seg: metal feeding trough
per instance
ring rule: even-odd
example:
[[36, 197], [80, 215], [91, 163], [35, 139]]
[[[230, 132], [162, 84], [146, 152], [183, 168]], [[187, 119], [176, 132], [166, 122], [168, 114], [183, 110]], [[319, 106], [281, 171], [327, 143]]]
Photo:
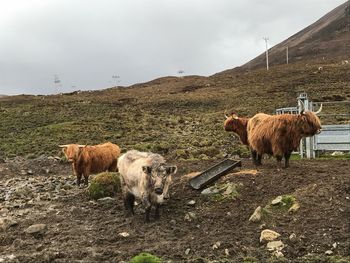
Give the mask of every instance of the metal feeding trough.
[[199, 190], [219, 179], [222, 176], [226, 174], [231, 170], [236, 167], [241, 167], [241, 161], [239, 160], [226, 159], [213, 166], [196, 176], [192, 178], [189, 182], [192, 188]]

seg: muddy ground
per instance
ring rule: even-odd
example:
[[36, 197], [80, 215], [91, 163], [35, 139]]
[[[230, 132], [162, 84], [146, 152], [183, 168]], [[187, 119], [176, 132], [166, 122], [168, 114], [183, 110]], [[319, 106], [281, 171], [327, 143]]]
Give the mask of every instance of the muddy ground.
[[[86, 190], [77, 188], [69, 165], [53, 158], [42, 157], [33, 160], [15, 159], [0, 164], [0, 219], [8, 219], [0, 221], [0, 262], [127, 262], [133, 256], [145, 250], [170, 262], [206, 262], [210, 260], [220, 262], [268, 262], [271, 258], [271, 252], [267, 251], [265, 244], [259, 242], [260, 232], [267, 227], [281, 234], [280, 240], [285, 244], [282, 262], [304, 262], [305, 256], [328, 258], [338, 256], [347, 257], [350, 253], [350, 161], [338, 160], [292, 161], [290, 169], [278, 171], [274, 160], [265, 160], [264, 166], [255, 171], [255, 167], [247, 160], [243, 160], [242, 168], [236, 168], [232, 173], [221, 178], [219, 182], [232, 182], [239, 185], [239, 196], [235, 199], [228, 198], [220, 201], [202, 195], [188, 186], [188, 173], [203, 170], [213, 164], [209, 162], [188, 162], [178, 163], [179, 169], [172, 186], [172, 197], [163, 208], [160, 221], [145, 223], [142, 209], [138, 207], [134, 218], [125, 218], [121, 195], [117, 196], [114, 200], [93, 201], [88, 198]], [[277, 196], [289, 193], [296, 197], [301, 209], [293, 213], [279, 212], [271, 214], [260, 222], [254, 223], [247, 221], [259, 204], [262, 208]], [[46, 224], [46, 229], [37, 235], [24, 232], [32, 224]], [[194, 212], [194, 218], [185, 217], [188, 212]], [[195, 200], [195, 206], [188, 205], [189, 200]], [[333, 253], [331, 257], [324, 255], [329, 250]], [[130, 236], [122, 237], [122, 232], [127, 232]], [[291, 241], [289, 237], [294, 233], [296, 238]]]

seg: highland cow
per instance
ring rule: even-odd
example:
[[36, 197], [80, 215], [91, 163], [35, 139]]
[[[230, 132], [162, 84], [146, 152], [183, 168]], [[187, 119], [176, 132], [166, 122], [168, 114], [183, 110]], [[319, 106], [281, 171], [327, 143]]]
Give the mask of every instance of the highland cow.
[[245, 145], [249, 145], [248, 141], [247, 130], [248, 118], [240, 117], [239, 117], [234, 113], [232, 113], [231, 116], [224, 115], [226, 119], [224, 123], [224, 127], [225, 131], [232, 132], [233, 132], [239, 136], [241, 142]]
[[299, 114], [287, 114], [275, 115], [257, 114], [249, 120], [247, 128], [249, 145], [252, 153], [253, 162], [257, 165], [261, 165], [261, 158], [264, 153], [275, 156], [280, 168], [283, 156], [285, 159], [285, 168], [289, 167], [289, 161], [292, 151], [296, 151], [299, 146], [301, 138], [312, 136], [321, 132], [321, 123], [317, 115], [322, 109], [322, 104], [320, 108], [317, 112], [305, 112], [303, 111]]
[[177, 167], [175, 166], [167, 165], [165, 160], [161, 155], [152, 153], [140, 152], [135, 150], [131, 150], [121, 156], [118, 160], [118, 168], [121, 178], [124, 200], [124, 204], [127, 211], [127, 215], [134, 215], [134, 204], [135, 198], [141, 201], [146, 211], [146, 222], [150, 222], [150, 213], [153, 205], [155, 208], [155, 217], [157, 220], [160, 216], [159, 209], [164, 200], [169, 197], [169, 189], [172, 179], [171, 175], [176, 173]]
[[115, 172], [117, 169], [117, 160], [120, 154], [120, 148], [116, 145], [112, 143], [108, 142], [108, 143], [101, 144], [93, 146], [73, 144], [64, 145], [60, 145], [60, 146], [68, 161], [72, 163], [72, 168], [74, 173], [77, 178], [77, 185], [80, 185], [82, 176], [84, 176], [84, 182], [87, 186], [89, 175], [106, 171]]

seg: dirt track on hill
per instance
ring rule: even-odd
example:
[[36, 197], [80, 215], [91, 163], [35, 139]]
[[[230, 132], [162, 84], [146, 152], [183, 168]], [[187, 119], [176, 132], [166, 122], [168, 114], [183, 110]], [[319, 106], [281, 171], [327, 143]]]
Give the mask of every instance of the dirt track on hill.
[[[14, 162], [0, 163], [0, 218], [11, 218], [16, 224], [0, 230], [0, 258], [7, 262], [126, 262], [133, 256], [143, 251], [149, 252], [172, 262], [208, 262], [205, 260], [219, 260], [216, 262], [241, 262], [245, 259], [254, 258], [260, 262], [266, 262], [272, 255], [266, 249], [266, 245], [259, 242], [260, 232], [266, 228], [274, 230], [281, 234], [281, 241], [286, 245], [282, 251], [288, 262], [304, 262], [301, 258], [308, 254], [324, 255], [325, 251], [332, 250], [333, 255], [346, 256], [350, 254], [350, 185], [349, 162], [336, 160], [292, 161], [290, 169], [277, 171], [275, 161], [265, 159], [265, 163], [256, 174], [249, 160], [243, 160], [243, 166], [220, 179], [220, 182], [232, 182], [240, 185], [238, 198], [234, 200], [215, 201], [189, 188], [187, 173], [203, 170], [212, 164], [191, 162], [179, 163], [179, 173], [175, 176], [172, 188], [172, 198], [163, 207], [160, 221], [145, 224], [142, 209], [137, 208], [134, 218], [125, 218], [121, 196], [109, 201], [91, 201], [87, 196], [85, 190], [76, 188], [69, 166], [53, 159], [43, 160], [18, 160]], [[258, 224], [247, 221], [257, 206], [265, 207], [276, 195], [291, 194], [295, 196], [301, 207], [296, 213], [274, 213]], [[24, 232], [31, 224], [46, 224], [47, 229], [42, 235], [32, 235]], [[185, 219], [187, 212], [195, 212], [195, 219]], [[296, 240], [290, 242], [289, 237], [293, 232], [296, 236]], [[187, 204], [191, 199], [196, 202], [193, 207]], [[213, 244], [220, 242], [219, 248], [213, 249]], [[128, 232], [128, 237], [120, 236], [121, 232]]]

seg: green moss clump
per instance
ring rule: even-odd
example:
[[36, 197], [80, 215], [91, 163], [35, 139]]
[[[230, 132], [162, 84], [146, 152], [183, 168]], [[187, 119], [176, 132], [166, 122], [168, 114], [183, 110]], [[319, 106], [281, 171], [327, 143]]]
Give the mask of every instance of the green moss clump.
[[120, 191], [121, 187], [119, 175], [118, 173], [105, 172], [97, 175], [91, 180], [91, 183], [88, 189], [88, 190], [90, 197], [96, 200], [97, 199], [105, 197], [111, 197], [113, 196]]
[[134, 257], [130, 260], [130, 263], [161, 263], [163, 262], [160, 258], [148, 253], [142, 253]]

